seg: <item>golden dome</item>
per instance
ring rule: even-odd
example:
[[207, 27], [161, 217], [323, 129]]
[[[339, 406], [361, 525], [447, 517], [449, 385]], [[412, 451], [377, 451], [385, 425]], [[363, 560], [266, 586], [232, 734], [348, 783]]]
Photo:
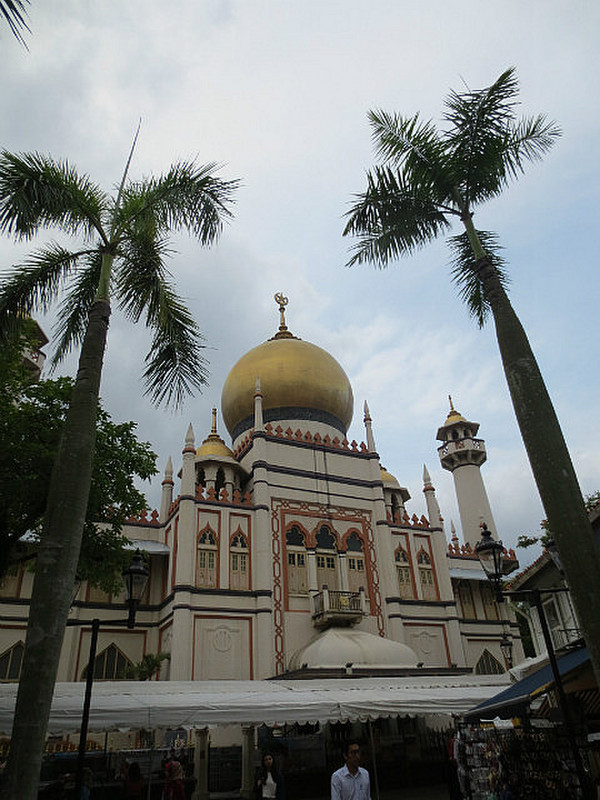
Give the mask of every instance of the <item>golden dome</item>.
[[208, 459], [212, 457], [223, 458], [221, 457], [233, 458], [233, 454], [230, 448], [226, 446], [224, 442], [217, 433], [216, 420], [216, 408], [212, 408], [212, 428], [210, 434], [196, 450], [196, 459]]
[[287, 300], [281, 295], [275, 295], [281, 310], [281, 324], [278, 333], [271, 339], [249, 351], [234, 365], [225, 382], [222, 393], [221, 408], [225, 424], [233, 438], [252, 426], [256, 380], [260, 378], [260, 389], [263, 399], [263, 415], [265, 422], [281, 419], [312, 419], [330, 424], [345, 434], [352, 418], [353, 410], [353, 395], [349, 380], [339, 363], [322, 348], [294, 337], [286, 327], [283, 312]]

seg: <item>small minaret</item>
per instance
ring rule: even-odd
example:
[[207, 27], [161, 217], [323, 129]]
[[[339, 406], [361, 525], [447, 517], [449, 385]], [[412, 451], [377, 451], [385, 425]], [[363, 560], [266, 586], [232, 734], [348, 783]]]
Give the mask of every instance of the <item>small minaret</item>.
[[196, 453], [195, 442], [195, 437], [192, 425], [190, 422], [185, 439], [185, 445], [182, 451], [183, 459], [181, 477], [181, 495], [194, 497], [196, 480], [195, 469], [195, 457]]
[[169, 456], [166, 466], [162, 483], [162, 487], [161, 504], [159, 520], [160, 522], [164, 522], [168, 516], [168, 512], [172, 502], [174, 482], [173, 479], [173, 466], [171, 456]]
[[369, 409], [366, 399], [364, 405], [364, 423], [366, 431], [366, 441], [368, 452], [372, 453], [376, 453], [376, 449], [374, 437], [372, 429], [372, 421]]
[[263, 397], [261, 390], [260, 376], [256, 378], [254, 401], [254, 428], [255, 432], [264, 430], [263, 411], [262, 403]]
[[425, 464], [423, 470], [423, 491], [425, 495], [428, 516], [431, 527], [439, 527], [444, 531], [443, 519], [441, 512], [435, 493], [435, 489], [431, 481], [431, 477]]
[[480, 469], [487, 458], [484, 440], [475, 438], [479, 428], [479, 423], [467, 421], [454, 407], [450, 396], [450, 411], [445, 422], [437, 433], [437, 439], [443, 443], [438, 449], [441, 464], [443, 468], [450, 471], [453, 475], [464, 541], [474, 547], [481, 538], [481, 521], [485, 522], [492, 535], [497, 538], [496, 528]]

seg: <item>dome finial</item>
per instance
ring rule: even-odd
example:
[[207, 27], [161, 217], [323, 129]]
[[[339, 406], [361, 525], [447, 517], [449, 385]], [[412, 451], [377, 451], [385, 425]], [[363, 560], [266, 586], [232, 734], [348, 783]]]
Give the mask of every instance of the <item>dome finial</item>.
[[448, 396], [450, 406], [450, 410], [451, 412], [455, 412], [455, 407], [454, 409], [452, 398], [450, 394]]
[[279, 292], [274, 295], [275, 302], [279, 305], [280, 317], [280, 323], [278, 332], [271, 339], [285, 339], [289, 338], [293, 339], [296, 338], [288, 329], [285, 319], [285, 308], [289, 302], [287, 297], [281, 292]]
[[217, 434], [217, 411], [216, 407], [212, 407], [212, 419], [211, 434]]
[[280, 318], [280, 322], [279, 331], [283, 332], [288, 330], [287, 326], [285, 322], [285, 308], [289, 301], [287, 297], [281, 292], [279, 292], [274, 295], [275, 302], [279, 304]]

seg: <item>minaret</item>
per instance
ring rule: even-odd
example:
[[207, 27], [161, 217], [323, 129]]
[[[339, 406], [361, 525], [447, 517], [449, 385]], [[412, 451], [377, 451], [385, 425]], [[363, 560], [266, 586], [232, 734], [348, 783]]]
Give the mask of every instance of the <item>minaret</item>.
[[364, 422], [366, 433], [367, 444], [367, 448], [370, 453], [375, 453], [376, 449], [374, 437], [372, 427], [372, 421], [369, 409], [366, 399], [364, 405]]
[[423, 481], [424, 485], [423, 490], [425, 497], [429, 521], [432, 527], [439, 527], [444, 530], [443, 518], [440, 509], [435, 493], [435, 489], [432, 484], [430, 474], [425, 464], [423, 470]]
[[168, 516], [168, 512], [172, 502], [173, 496], [173, 488], [174, 484], [173, 477], [173, 466], [171, 456], [169, 456], [165, 470], [164, 477], [162, 484], [162, 490], [160, 516], [159, 517], [160, 522], [164, 522]]
[[485, 522], [492, 535], [497, 538], [496, 528], [480, 470], [481, 465], [486, 461], [487, 457], [484, 440], [475, 438], [479, 428], [479, 423], [467, 421], [453, 406], [450, 396], [450, 411], [444, 424], [437, 432], [437, 439], [443, 443], [438, 451], [442, 468], [452, 471], [460, 516], [464, 542], [474, 547], [481, 537], [481, 523]]

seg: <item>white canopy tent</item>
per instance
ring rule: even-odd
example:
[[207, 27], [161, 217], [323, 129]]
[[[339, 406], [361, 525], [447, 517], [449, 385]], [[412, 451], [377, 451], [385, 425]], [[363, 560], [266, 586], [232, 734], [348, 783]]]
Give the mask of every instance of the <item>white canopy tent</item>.
[[[478, 676], [470, 674], [458, 676], [427, 676], [263, 681], [135, 682], [97, 682], [93, 686], [89, 731], [149, 728], [201, 727], [223, 725], [279, 725], [297, 723], [360, 721], [373, 720], [381, 717], [460, 714], [485, 701], [506, 687], [510, 683], [508, 675]], [[48, 729], [53, 734], [78, 732], [80, 726], [85, 683], [57, 683], [55, 689]], [[17, 689], [17, 684], [2, 684], [0, 688], [0, 733], [10, 735]]]

